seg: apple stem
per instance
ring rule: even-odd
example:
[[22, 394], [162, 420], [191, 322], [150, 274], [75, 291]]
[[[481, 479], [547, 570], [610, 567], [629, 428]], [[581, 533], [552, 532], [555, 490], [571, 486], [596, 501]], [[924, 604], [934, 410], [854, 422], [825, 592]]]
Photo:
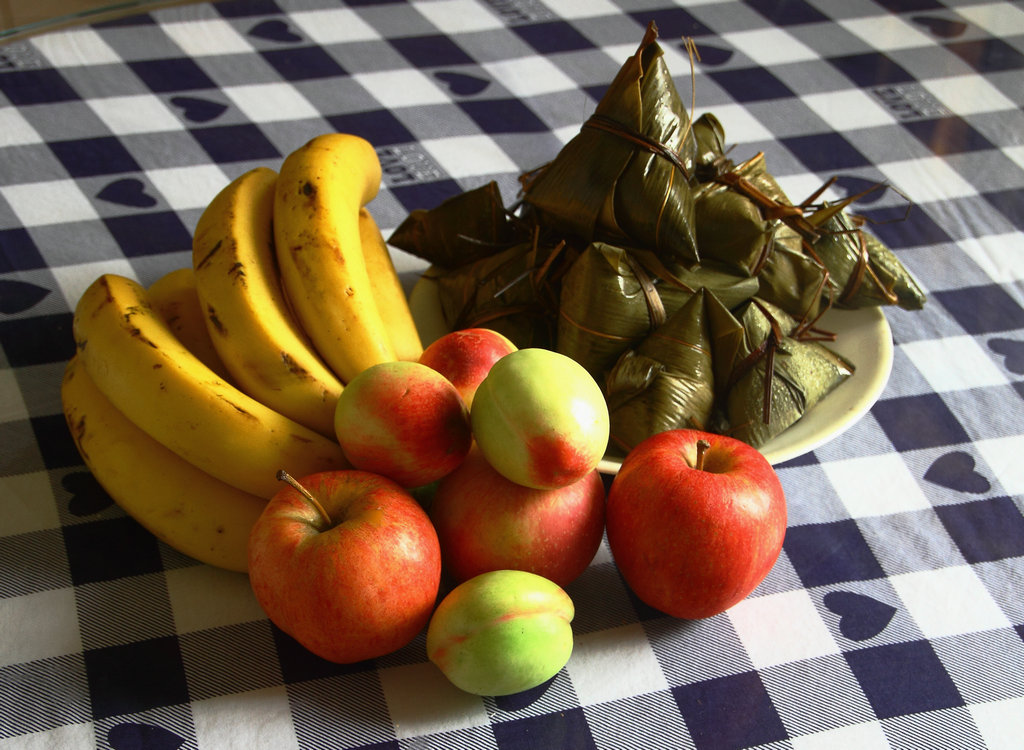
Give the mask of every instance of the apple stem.
[[697, 451], [696, 455], [695, 468], [697, 470], [703, 470], [704, 460], [706, 451], [711, 447], [709, 442], [705, 439], [699, 439], [696, 444]]
[[332, 519], [323, 506], [312, 494], [287, 472], [283, 470], [279, 470], [276, 476], [278, 480], [286, 482], [303, 496], [317, 511], [326, 522], [329, 527], [333, 524]]

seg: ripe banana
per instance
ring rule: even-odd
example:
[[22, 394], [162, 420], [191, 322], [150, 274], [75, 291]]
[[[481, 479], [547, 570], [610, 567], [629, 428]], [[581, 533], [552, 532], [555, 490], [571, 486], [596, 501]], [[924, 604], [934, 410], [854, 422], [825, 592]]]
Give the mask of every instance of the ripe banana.
[[362, 251], [359, 229], [359, 210], [378, 193], [382, 168], [371, 144], [355, 135], [331, 133], [316, 137], [286, 157], [279, 173], [274, 210], [275, 244], [283, 286], [300, 323], [329, 367], [346, 383], [371, 365], [397, 359], [376, 303]]
[[236, 178], [215, 197], [200, 216], [193, 238], [193, 265], [198, 293], [204, 308], [207, 326], [217, 351], [240, 389], [260, 402], [324, 436], [334, 438], [334, 410], [343, 385], [317, 354], [290, 311], [281, 286], [273, 244], [273, 212], [276, 172], [260, 166]]
[[397, 360], [417, 361], [424, 349], [402, 285], [385, 240], [375, 220], [369, 210], [364, 207], [359, 211], [359, 226], [363, 253], [376, 303], [385, 328], [389, 335]]
[[212, 370], [226, 380], [230, 380], [230, 375], [215, 348], [207, 327], [197, 292], [194, 273], [189, 266], [169, 272], [152, 283], [147, 290], [151, 304], [182, 344]]
[[232, 487], [198, 469], [150, 437], [119, 412], [90, 379], [79, 357], [75, 356], [67, 363], [61, 388], [63, 411], [71, 434], [84, 461], [99, 483], [122, 509], [159, 539], [180, 552], [210, 565], [242, 572], [247, 571], [247, 547], [250, 530], [266, 504], [265, 500]]
[[349, 467], [338, 444], [256, 401], [216, 375], [181, 344], [150, 305], [144, 288], [128, 278], [104, 273], [86, 289], [76, 308], [73, 323], [74, 340], [84, 367], [97, 386], [126, 417], [159, 442], [199, 468], [233, 486], [260, 497], [270, 498], [280, 487], [275, 475], [281, 468], [295, 476]]

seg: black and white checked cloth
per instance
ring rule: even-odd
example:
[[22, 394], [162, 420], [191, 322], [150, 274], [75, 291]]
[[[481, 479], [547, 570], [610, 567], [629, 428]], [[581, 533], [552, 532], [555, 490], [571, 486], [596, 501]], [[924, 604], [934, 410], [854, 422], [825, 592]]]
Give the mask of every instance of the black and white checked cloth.
[[[268, 748], [609, 748], [1021, 748], [1024, 718], [1024, 9], [1015, 1], [957, 0], [227, 0], [156, 10], [117, 21], [53, 32], [0, 46], [0, 748]], [[579, 128], [652, 19], [681, 92], [691, 91], [684, 35], [696, 40], [695, 113], [714, 112], [740, 159], [760, 151], [787, 194], [799, 201], [836, 174], [831, 194], [846, 195], [878, 181], [897, 186], [855, 206], [929, 292], [923, 312], [886, 311], [896, 345], [892, 377], [878, 402], [855, 426], [821, 448], [778, 467], [789, 501], [790, 524], [780, 562], [755, 594], [723, 615], [701, 622], [674, 621], [644, 607], [626, 590], [605, 547], [570, 591], [577, 607], [575, 653], [565, 669], [544, 688], [500, 700], [457, 692], [426, 659], [423, 639], [376, 663], [341, 667], [314, 658], [268, 623], [243, 577], [197, 564], [160, 544], [112, 504], [81, 463], [60, 414], [59, 378], [72, 348], [71, 311], [84, 288], [103, 271], [148, 282], [190, 261], [190, 233], [207, 202], [232, 178], [257, 165], [272, 166], [315, 134], [335, 130], [360, 134], [376, 145], [384, 170], [384, 187], [371, 208], [387, 235], [409, 212], [494, 179], [511, 201], [520, 173], [548, 161]], [[397, 262], [410, 282], [423, 265], [396, 251]]]

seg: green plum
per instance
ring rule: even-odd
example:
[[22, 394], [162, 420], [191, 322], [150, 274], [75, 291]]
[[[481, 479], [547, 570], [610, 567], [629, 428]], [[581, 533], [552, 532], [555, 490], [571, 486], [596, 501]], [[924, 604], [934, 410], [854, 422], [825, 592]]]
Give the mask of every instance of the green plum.
[[429, 623], [426, 639], [428, 657], [454, 685], [468, 693], [493, 696], [509, 695], [539, 686], [557, 674], [569, 659], [573, 646], [571, 623], [574, 613], [574, 603], [561, 587], [546, 578], [525, 571], [499, 570], [480, 574], [458, 585], [438, 605]]

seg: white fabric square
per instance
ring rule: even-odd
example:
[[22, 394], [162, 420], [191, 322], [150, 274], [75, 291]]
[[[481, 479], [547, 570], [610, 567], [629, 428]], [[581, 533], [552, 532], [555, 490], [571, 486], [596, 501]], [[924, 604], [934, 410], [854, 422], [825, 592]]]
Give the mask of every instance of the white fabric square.
[[726, 611], [730, 620], [755, 668], [760, 669], [795, 661], [839, 653], [839, 649], [807, 592], [801, 589], [782, 593], [747, 598]]
[[1012, 436], [1012, 437], [977, 440], [974, 445], [982, 458], [996, 476], [1006, 493], [1013, 495], [1024, 495], [1024, 441], [1024, 436]]
[[198, 747], [219, 748], [223, 750], [291, 750], [299, 747], [291, 719], [291, 709], [286, 689], [283, 685], [239, 694], [232, 694], [194, 702], [190, 706], [194, 722]]
[[1002, 150], [1003, 154], [1012, 160], [1024, 170], [1024, 145], [1020, 146], [1014, 146], [1004, 147]]
[[852, 518], [862, 518], [908, 512], [929, 508], [930, 503], [904, 462], [898, 454], [883, 454], [822, 463], [822, 468]]
[[966, 115], [1013, 110], [1017, 110], [1017, 105], [980, 75], [971, 75], [929, 79], [921, 82], [923, 86], [951, 110], [960, 115]]
[[21, 596], [0, 599], [0, 632], [3, 636], [0, 640], [0, 667], [25, 662], [50, 658], [82, 651], [74, 589], [58, 589]]
[[1022, 731], [1024, 731], [1024, 697], [1017, 697], [967, 706], [978, 728], [988, 750], [1020, 750]]
[[[25, 405], [13, 370], [4, 369], [0, 371], [0, 423], [4, 423], [19, 420], [27, 419], [29, 415]], [[6, 525], [0, 522], [0, 533], [7, 532]], [[0, 518], [2, 518], [4, 507], [0, 504]], [[6, 478], [0, 476], [0, 487]]]
[[110, 130], [114, 134], [121, 135], [167, 131], [181, 131], [181, 120], [158, 97], [151, 95], [133, 95], [86, 100], [88, 105]]
[[205, 208], [209, 203], [231, 180], [216, 164], [203, 165], [151, 170], [145, 174], [159, 192], [160, 192], [171, 208], [178, 210], [198, 208]]
[[438, 30], [447, 34], [454, 34], [502, 28], [502, 24], [497, 17], [480, 4], [469, 0], [440, 0], [435, 2], [417, 3], [414, 6], [417, 11], [431, 22]]
[[161, 24], [161, 28], [178, 46], [189, 57], [198, 57], [214, 55], [245, 54], [253, 51], [252, 46], [226, 21], [221, 19], [204, 19], [185, 22]]
[[62, 750], [91, 747], [95, 746], [96, 736], [94, 728], [91, 722], [58, 727], [51, 730], [16, 736], [6, 739], [0, 739], [0, 750]]
[[390, 716], [399, 740], [425, 735], [489, 725], [489, 718], [482, 698], [465, 692], [455, 687], [433, 663], [426, 662], [416, 664], [380, 669], [379, 676]]
[[457, 179], [474, 176], [518, 172], [518, 167], [490, 137], [483, 135], [456, 137], [442, 139], [426, 140], [421, 143], [424, 148], [452, 178]]
[[[960, 239], [957, 244], [958, 248], [966, 253], [995, 283], [1012, 283], [1024, 279], [1024, 234], [1017, 232]], [[1024, 147], [1022, 150], [1022, 168], [1024, 168]]]
[[885, 15], [839, 20], [839, 24], [848, 31], [878, 50], [893, 50], [933, 46], [935, 41], [899, 16], [887, 14]]
[[907, 573], [891, 577], [890, 581], [911, 616], [926, 638], [933, 639], [978, 631], [1010, 627], [1010, 622], [969, 565]]
[[226, 87], [222, 90], [248, 119], [256, 123], [306, 119], [319, 117], [320, 113], [301, 93], [289, 84], [281, 83], [268, 83], [242, 86]]
[[1010, 36], [1024, 34], [1024, 10], [1017, 4], [1002, 2], [994, 2], [980, 5], [956, 7], [956, 11], [959, 16], [984, 29], [994, 36], [1001, 38], [1006, 38]]
[[571, 657], [566, 667], [581, 706], [594, 705], [668, 689], [667, 681], [641, 624], [631, 624], [621, 627], [589, 633], [576, 637]]
[[548, 0], [545, 4], [553, 10], [560, 18], [569, 19], [589, 18], [599, 16], [613, 16], [622, 13], [621, 8], [607, 0]]
[[547, 58], [537, 56], [485, 64], [486, 71], [517, 97], [523, 98], [567, 90], [576, 90], [577, 85]]
[[14, 107], [0, 108], [0, 147], [6, 147], [41, 143], [42, 139], [39, 135]]
[[67, 267], [59, 266], [54, 266], [51, 270], [60, 289], [69, 307], [73, 309], [86, 289], [94, 282], [97, 277], [105, 273], [118, 274], [139, 281], [131, 264], [127, 259], [120, 258]]
[[960, 174], [941, 157], [936, 156], [881, 164], [877, 165], [888, 181], [908, 194], [915, 203], [939, 202], [959, 198], [977, 196], [977, 189], [963, 178]]
[[203, 565], [169, 570], [166, 574], [168, 594], [175, 617], [176, 629], [180, 634], [266, 619], [265, 615], [253, 593], [247, 575]]
[[761, 29], [723, 34], [723, 38], [735, 49], [740, 50], [757, 63], [766, 67], [774, 65], [818, 59], [818, 54], [781, 28], [770, 27]]
[[293, 12], [289, 17], [309, 39], [319, 44], [345, 43], [349, 42], [379, 40], [379, 34], [353, 10], [346, 8]]
[[900, 349], [907, 355], [921, 374], [936, 392], [943, 392], [1004, 385], [1008, 382], [1006, 377], [991, 355], [984, 350], [972, 336], [957, 336], [938, 340], [923, 340], [910, 342], [900, 345]]
[[[49, 476], [45, 471], [0, 477], [0, 496], [3, 500], [0, 504], [0, 536], [23, 534], [41, 530], [58, 528], [60, 523], [53, 497]], [[0, 371], [0, 398], [7, 398], [1, 395], [9, 389], [18, 392], [13, 376], [7, 377], [11, 370]]]
[[41, 226], [79, 221], [92, 221], [98, 219], [98, 214], [88, 199], [74, 181], [69, 179], [30, 183], [0, 187], [0, 193], [12, 208], [22, 225], [26, 227]]
[[858, 89], [807, 95], [802, 97], [802, 101], [831, 127], [840, 132], [853, 129], [889, 126], [895, 124], [895, 118], [874, 99], [863, 91]]
[[87, 28], [77, 28], [69, 30], [54, 32], [33, 37], [29, 40], [50, 62], [54, 68], [114, 64], [122, 62], [120, 57], [103, 39], [95, 30]]
[[[725, 127], [728, 145], [760, 142], [774, 140], [775, 136], [763, 124], [758, 118], [754, 117], [746, 107], [736, 104], [723, 104], [713, 108], [712, 113]], [[700, 91], [700, 78], [697, 78], [697, 90]], [[703, 113], [697, 113], [698, 117]]]
[[863, 723], [840, 727], [807, 735], [791, 737], [790, 741], [794, 750], [839, 750], [849, 748], [879, 748], [890, 747], [881, 723], [877, 721]]
[[414, 107], [427, 105], [449, 103], [449, 96], [427, 76], [417, 70], [407, 69], [401, 70], [358, 73], [352, 76], [372, 96], [385, 107], [392, 108]]

